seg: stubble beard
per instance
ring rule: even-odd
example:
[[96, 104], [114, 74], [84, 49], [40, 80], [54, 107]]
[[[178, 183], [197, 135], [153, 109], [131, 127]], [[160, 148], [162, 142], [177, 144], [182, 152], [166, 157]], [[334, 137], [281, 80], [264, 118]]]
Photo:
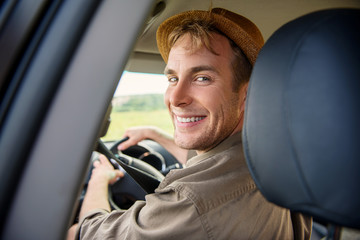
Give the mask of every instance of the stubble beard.
[[[222, 124], [222, 126], [215, 125], [209, 124], [209, 126], [200, 133], [199, 133], [191, 139], [185, 136], [183, 137], [177, 135], [187, 134], [185, 133], [178, 133], [175, 126], [174, 138], [175, 144], [180, 147], [184, 149], [190, 150], [194, 150], [204, 152], [208, 151], [215, 147], [225, 139], [230, 136], [238, 125], [241, 120], [243, 116], [243, 112], [239, 113], [232, 107], [232, 109], [227, 109], [227, 111], [233, 113], [231, 116], [228, 116], [228, 120]], [[230, 106], [235, 106], [239, 108], [240, 106], [238, 98], [235, 95], [230, 102]], [[214, 122], [217, 123], [219, 119], [215, 119]]]
[[231, 135], [233, 131], [236, 127], [240, 119], [235, 120], [235, 117], [234, 121], [226, 125], [225, 128], [220, 129], [208, 128], [204, 131], [196, 136], [194, 138], [190, 139], [186, 137], [182, 137], [178, 136], [176, 129], [174, 136], [175, 144], [181, 148], [189, 150], [194, 150], [204, 152], [208, 151], [215, 147], [225, 139]]

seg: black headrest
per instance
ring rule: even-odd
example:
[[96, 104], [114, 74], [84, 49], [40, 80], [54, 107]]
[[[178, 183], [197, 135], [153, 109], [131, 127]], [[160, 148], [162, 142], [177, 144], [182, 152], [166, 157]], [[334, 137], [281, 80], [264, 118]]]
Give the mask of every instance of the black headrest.
[[284, 207], [311, 215], [318, 219], [354, 228], [360, 228], [360, 9], [333, 9], [312, 13], [297, 19], [285, 25], [272, 35], [261, 51], [254, 68], [249, 87], [243, 132], [243, 143], [248, 166], [255, 181], [261, 192], [269, 201]]

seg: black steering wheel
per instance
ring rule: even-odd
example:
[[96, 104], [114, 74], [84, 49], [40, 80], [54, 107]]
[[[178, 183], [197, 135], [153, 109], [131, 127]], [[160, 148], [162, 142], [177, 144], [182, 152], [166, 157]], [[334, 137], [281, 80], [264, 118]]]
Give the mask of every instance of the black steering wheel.
[[118, 145], [127, 140], [127, 137], [114, 143], [108, 147], [100, 140], [98, 140], [96, 148], [92, 158], [92, 161], [88, 176], [85, 182], [83, 191], [81, 195], [78, 210], [79, 211], [86, 192], [88, 182], [90, 178], [93, 167], [92, 162], [97, 159], [97, 152], [105, 155], [110, 161], [115, 168], [124, 170], [124, 177], [112, 185], [109, 186], [109, 194], [108, 199], [112, 209], [128, 209], [138, 200], [145, 200], [145, 194], [152, 193], [168, 172], [172, 169], [180, 168], [183, 166], [176, 160], [177, 159], [159, 144], [151, 140], [145, 140], [135, 145], [130, 147], [122, 152], [118, 151]]
[[144, 200], [146, 194], [154, 192], [154, 191], [167, 173], [172, 169], [181, 168], [181, 164], [177, 161], [175, 157], [159, 144], [151, 140], [145, 140], [135, 145], [130, 147], [122, 152], [118, 151], [118, 145], [127, 140], [127, 137], [116, 142], [108, 148], [101, 140], [98, 140], [96, 150], [107, 157], [115, 168], [124, 170], [124, 177], [109, 187], [109, 203], [113, 209], [127, 209], [137, 200]]
[[[119, 144], [128, 139], [122, 139], [109, 149], [105, 145], [99, 138], [97, 144], [96, 151], [106, 156], [114, 167], [114, 168], [123, 169], [125, 173], [124, 177], [110, 187], [109, 196], [109, 202], [112, 208], [117, 209], [127, 207], [139, 199], [143, 199], [147, 193], [153, 193], [155, 189], [163, 179], [164, 175], [154, 167], [146, 162], [128, 155], [123, 154], [120, 152], [114, 154], [114, 148], [116, 149]], [[140, 186], [140, 190], [138, 186]]]
[[101, 153], [105, 155], [109, 160], [114, 161], [122, 167], [129, 175], [133, 177], [136, 182], [148, 193], [153, 193], [155, 189], [163, 179], [165, 177], [160, 172], [150, 165], [138, 159], [125, 155], [120, 156], [120, 155], [116, 156], [107, 148], [103, 142], [99, 138], [97, 145], [96, 150]]

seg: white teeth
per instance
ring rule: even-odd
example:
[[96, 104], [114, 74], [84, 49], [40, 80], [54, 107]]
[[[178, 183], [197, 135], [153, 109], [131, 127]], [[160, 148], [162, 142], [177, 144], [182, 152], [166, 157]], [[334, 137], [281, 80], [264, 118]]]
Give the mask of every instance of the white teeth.
[[182, 118], [178, 116], [177, 115], [177, 120], [180, 122], [185, 123], [192, 122], [196, 122], [201, 120], [205, 118], [206, 117], [196, 117], [186, 118]]

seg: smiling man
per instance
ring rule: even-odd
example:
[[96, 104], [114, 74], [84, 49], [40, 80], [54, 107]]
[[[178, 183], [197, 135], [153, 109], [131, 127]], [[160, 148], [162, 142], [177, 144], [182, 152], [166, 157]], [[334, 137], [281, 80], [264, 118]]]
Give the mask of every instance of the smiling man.
[[226, 138], [234, 133], [239, 132], [242, 127], [242, 116], [244, 109], [247, 83], [243, 83], [241, 87], [234, 87], [234, 75], [231, 63], [236, 60], [228, 39], [220, 34], [214, 33], [212, 36], [212, 49], [214, 53], [210, 51], [205, 47], [200, 47], [194, 51], [193, 39], [189, 32], [178, 39], [171, 49], [167, 66], [164, 73], [168, 77], [169, 85], [165, 95], [165, 102], [168, 107], [174, 123], [175, 130], [174, 137], [176, 145], [182, 148], [196, 150], [199, 155], [213, 148]]
[[187, 161], [183, 169], [172, 170], [161, 183], [154, 193], [146, 196], [146, 201], [138, 201], [127, 211], [111, 211], [107, 201], [107, 184], [115, 179], [117, 174], [103, 157], [96, 163], [95, 172], [91, 178], [80, 215], [80, 227], [78, 233], [81, 239], [105, 239], [109, 238], [128, 239], [309, 239], [311, 231], [311, 219], [268, 202], [261, 194], [254, 183], [247, 168], [242, 150], [241, 135], [247, 87], [252, 67], [263, 43], [261, 34], [255, 25], [246, 18], [223, 9], [213, 9], [209, 11], [192, 11], [179, 14], [166, 20], [158, 29], [157, 40], [160, 52], [167, 65], [165, 71], [169, 84], [165, 97], [165, 102], [169, 110], [175, 129], [174, 142], [179, 149], [196, 150], [197, 155]]

